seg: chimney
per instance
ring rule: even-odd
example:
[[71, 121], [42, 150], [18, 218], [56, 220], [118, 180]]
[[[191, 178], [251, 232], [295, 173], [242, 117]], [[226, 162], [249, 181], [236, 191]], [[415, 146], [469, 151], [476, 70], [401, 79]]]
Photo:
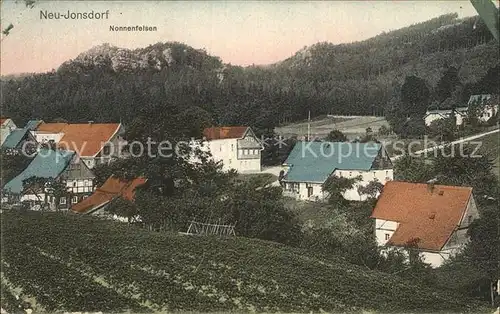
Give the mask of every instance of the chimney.
[[434, 190], [434, 185], [437, 181], [437, 178], [434, 178], [428, 181], [427, 182], [427, 187], [428, 191], [432, 194]]
[[427, 187], [428, 191], [432, 194], [434, 190], [434, 182], [428, 182]]

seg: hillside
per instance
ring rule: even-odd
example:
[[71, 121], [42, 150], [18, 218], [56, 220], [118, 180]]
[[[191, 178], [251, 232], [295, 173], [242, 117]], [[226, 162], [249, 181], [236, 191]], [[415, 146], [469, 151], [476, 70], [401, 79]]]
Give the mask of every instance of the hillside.
[[158, 311], [223, 311], [228, 312], [252, 310], [270, 312], [351, 311], [372, 310], [384, 312], [436, 312], [445, 311], [462, 312], [483, 310], [478, 303], [463, 297], [406, 282], [395, 276], [380, 273], [349, 264], [341, 260], [321, 260], [305, 254], [301, 251], [273, 243], [242, 238], [222, 238], [187, 236], [165, 233], [157, 233], [91, 217], [78, 217], [70, 214], [29, 212], [24, 214], [4, 212], [2, 232], [2, 307], [8, 310], [16, 306], [14, 294], [21, 292], [21, 299], [30, 301], [36, 312], [71, 311], [139, 312]]
[[[251, 125], [260, 132], [284, 123], [303, 120], [310, 110], [313, 117], [328, 113], [383, 116], [388, 105], [407, 75], [416, 75], [424, 79], [432, 92], [438, 80], [448, 66], [456, 66], [461, 83], [464, 85], [463, 100], [473, 93], [494, 93], [499, 90], [498, 44], [478, 17], [458, 19], [456, 14], [449, 14], [415, 25], [380, 35], [364, 41], [344, 44], [319, 43], [298, 52], [291, 58], [270, 66], [241, 67], [223, 64], [219, 57], [209, 55], [202, 49], [196, 49], [177, 42], [158, 43], [141, 49], [128, 50], [105, 44], [95, 47], [64, 63], [55, 71], [15, 80], [1, 79], [3, 114], [13, 117], [20, 125], [32, 118], [40, 118], [49, 121], [61, 117], [74, 121], [122, 121], [127, 124], [137, 117], [148, 117], [159, 111], [167, 112], [193, 110], [208, 124], [239, 125]], [[489, 84], [476, 84], [488, 73], [493, 76], [484, 81]]]

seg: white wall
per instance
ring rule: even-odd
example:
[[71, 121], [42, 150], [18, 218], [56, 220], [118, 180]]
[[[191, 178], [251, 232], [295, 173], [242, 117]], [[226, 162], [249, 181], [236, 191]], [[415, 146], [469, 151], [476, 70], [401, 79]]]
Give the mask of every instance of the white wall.
[[[359, 176], [363, 177], [361, 181], [353, 186], [353, 188], [345, 192], [343, 196], [346, 200], [363, 201], [367, 199], [368, 195], [360, 195], [358, 192], [358, 186], [365, 186], [375, 179], [385, 185], [386, 182], [393, 180], [393, 169], [385, 169], [381, 170], [372, 170], [368, 171], [350, 170], [335, 170], [333, 174], [338, 177], [353, 178]], [[298, 199], [305, 200], [322, 200], [327, 196], [322, 191], [322, 183], [317, 183], [295, 182], [295, 188], [292, 188], [292, 182], [285, 182], [284, 195]], [[313, 192], [312, 196], [308, 196], [308, 187], [312, 187]], [[298, 192], [291, 189], [297, 189], [297, 183], [298, 185]]]
[[399, 223], [394, 221], [390, 221], [381, 219], [375, 219], [375, 232], [376, 240], [378, 245], [381, 246], [385, 245], [392, 236], [396, 230], [399, 225]]
[[381, 170], [360, 171], [356, 170], [335, 170], [333, 174], [337, 176], [337, 177], [354, 178], [358, 176], [362, 176], [362, 180], [354, 185], [352, 189], [349, 190], [344, 193], [344, 197], [348, 200], [365, 201], [368, 195], [360, 195], [358, 192], [358, 187], [368, 185], [372, 181], [376, 180], [384, 185], [388, 181], [393, 180], [393, 169], [383, 169]]
[[446, 113], [430, 113], [428, 111], [424, 119], [426, 125], [429, 126], [434, 121], [438, 120], [443, 119], [443, 115], [446, 115]]
[[[320, 201], [325, 199], [326, 195], [322, 190], [322, 183], [307, 183], [303, 182], [299, 183], [291, 182], [285, 182], [284, 190], [283, 194], [286, 196], [292, 197], [299, 200], [303, 200]], [[312, 193], [309, 197], [308, 192], [308, 187], [312, 188]]]
[[[221, 139], [217, 140], [205, 141], [201, 146], [199, 142], [191, 142], [191, 147], [197, 147], [206, 152], [209, 151], [216, 162], [221, 161], [223, 165], [223, 170], [226, 171], [234, 169], [241, 173], [255, 173], [261, 171], [261, 149], [242, 149], [238, 147], [238, 139]], [[193, 162], [197, 162], [196, 158], [192, 157], [189, 159]]]

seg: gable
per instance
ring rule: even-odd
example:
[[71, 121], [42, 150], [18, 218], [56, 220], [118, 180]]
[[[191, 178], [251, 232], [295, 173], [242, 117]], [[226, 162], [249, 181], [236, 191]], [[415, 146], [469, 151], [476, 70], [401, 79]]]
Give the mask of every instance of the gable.
[[88, 179], [94, 179], [95, 177], [94, 173], [89, 169], [85, 162], [83, 162], [75, 153], [75, 155], [70, 162], [64, 171], [61, 175], [65, 180]]

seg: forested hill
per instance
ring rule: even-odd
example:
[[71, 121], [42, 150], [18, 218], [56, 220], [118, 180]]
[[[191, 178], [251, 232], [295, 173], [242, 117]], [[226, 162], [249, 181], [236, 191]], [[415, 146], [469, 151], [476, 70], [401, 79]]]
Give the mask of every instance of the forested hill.
[[432, 92], [438, 80], [449, 66], [457, 67], [461, 83], [465, 85], [463, 99], [472, 93], [490, 92], [494, 85], [482, 87], [475, 83], [487, 74], [498, 77], [498, 44], [478, 17], [458, 19], [456, 14], [450, 14], [422, 23], [380, 35], [361, 42], [337, 45], [320, 43], [297, 52], [295, 56], [268, 67], [241, 67], [224, 64], [219, 58], [180, 43], [160, 43], [141, 49], [129, 50], [106, 45], [98, 46], [63, 64], [55, 71], [14, 80], [2, 79], [2, 114], [10, 116], [21, 124], [32, 118], [40, 118], [49, 121], [61, 118], [72, 121], [122, 121], [127, 123], [136, 118], [168, 119], [182, 112], [196, 118], [193, 123], [196, 130], [207, 124], [246, 124], [261, 130], [273, 127], [279, 123], [304, 119], [310, 109], [312, 116], [328, 113], [345, 114], [382, 114], [383, 109], [407, 76], [414, 75], [424, 79]]

